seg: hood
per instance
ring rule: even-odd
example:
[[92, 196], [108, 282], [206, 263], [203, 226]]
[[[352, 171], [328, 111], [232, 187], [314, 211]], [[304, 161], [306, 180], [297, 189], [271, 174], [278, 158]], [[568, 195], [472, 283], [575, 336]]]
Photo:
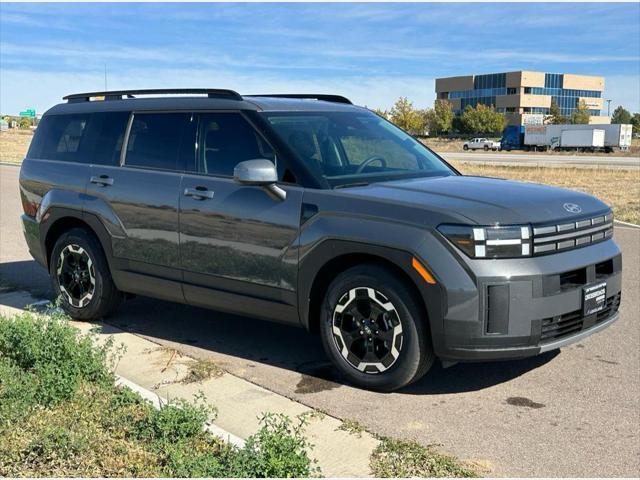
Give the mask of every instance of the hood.
[[371, 196], [379, 201], [384, 199], [399, 203], [407, 203], [442, 213], [465, 218], [477, 224], [532, 224], [561, 222], [565, 220], [595, 215], [608, 211], [609, 207], [593, 196], [571, 190], [530, 183], [483, 177], [463, 176], [447, 176], [393, 181], [376, 183], [366, 187], [352, 189], [353, 194]]

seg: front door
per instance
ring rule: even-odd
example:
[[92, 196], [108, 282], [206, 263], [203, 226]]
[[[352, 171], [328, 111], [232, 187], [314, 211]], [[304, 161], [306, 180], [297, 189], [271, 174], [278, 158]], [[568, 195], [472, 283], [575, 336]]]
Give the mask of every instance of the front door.
[[180, 253], [184, 279], [184, 296], [189, 303], [294, 323], [298, 322], [295, 291], [297, 276], [297, 243], [303, 189], [296, 186], [283, 186], [288, 195], [284, 201], [273, 198], [260, 186], [242, 186], [233, 180], [233, 169], [240, 161], [262, 158], [278, 161], [272, 148], [239, 112], [221, 112], [200, 114], [198, 132], [198, 170], [196, 174], [185, 174], [182, 181], [180, 200]]

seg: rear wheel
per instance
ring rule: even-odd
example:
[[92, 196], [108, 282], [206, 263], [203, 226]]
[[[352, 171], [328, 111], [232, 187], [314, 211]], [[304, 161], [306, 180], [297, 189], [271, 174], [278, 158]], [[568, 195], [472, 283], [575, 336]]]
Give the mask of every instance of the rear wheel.
[[484, 148], [484, 151], [488, 151], [489, 150], [489, 146], [487, 145], [486, 145], [482, 148]]
[[105, 256], [97, 239], [92, 233], [80, 228], [74, 228], [62, 234], [55, 243], [50, 260], [50, 274], [52, 281], [54, 293], [60, 298], [60, 306], [71, 318], [82, 320], [95, 320], [103, 317], [114, 311], [121, 302], [122, 296], [113, 283]]
[[330, 359], [350, 381], [361, 387], [381, 391], [391, 391], [402, 387], [422, 377], [434, 363], [435, 357], [423, 313], [409, 286], [386, 269], [373, 265], [362, 265], [343, 272], [331, 283], [322, 306], [320, 327], [323, 346]]
[[463, 150], [469, 150], [469, 146], [465, 144], [464, 146], [463, 144]]

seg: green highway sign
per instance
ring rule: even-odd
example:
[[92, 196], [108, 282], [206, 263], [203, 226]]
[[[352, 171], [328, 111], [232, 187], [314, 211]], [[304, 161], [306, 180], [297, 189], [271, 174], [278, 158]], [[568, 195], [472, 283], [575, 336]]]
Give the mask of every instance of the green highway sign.
[[36, 114], [35, 109], [26, 109], [26, 110], [19, 113], [19, 116], [22, 117], [30, 117], [32, 118], [36, 116]]

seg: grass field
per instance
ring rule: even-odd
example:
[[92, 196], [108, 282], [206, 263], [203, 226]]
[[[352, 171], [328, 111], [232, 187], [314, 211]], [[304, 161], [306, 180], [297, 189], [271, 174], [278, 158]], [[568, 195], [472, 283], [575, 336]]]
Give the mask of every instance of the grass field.
[[[637, 170], [569, 168], [493, 166], [466, 162], [452, 162], [463, 174], [497, 177], [545, 184], [578, 190], [594, 195], [612, 206], [617, 219], [638, 224], [640, 220], [640, 174]], [[32, 131], [20, 131], [16, 129], [0, 133], [0, 162], [11, 163], [20, 163], [25, 155], [32, 137]], [[455, 142], [460, 141], [442, 140], [432, 145], [436, 151], [451, 151], [451, 149], [460, 149]], [[634, 139], [634, 151], [639, 151], [638, 140]]]
[[27, 151], [33, 136], [32, 131], [28, 130], [11, 129], [8, 131], [0, 132], [0, 163], [21, 163]]

